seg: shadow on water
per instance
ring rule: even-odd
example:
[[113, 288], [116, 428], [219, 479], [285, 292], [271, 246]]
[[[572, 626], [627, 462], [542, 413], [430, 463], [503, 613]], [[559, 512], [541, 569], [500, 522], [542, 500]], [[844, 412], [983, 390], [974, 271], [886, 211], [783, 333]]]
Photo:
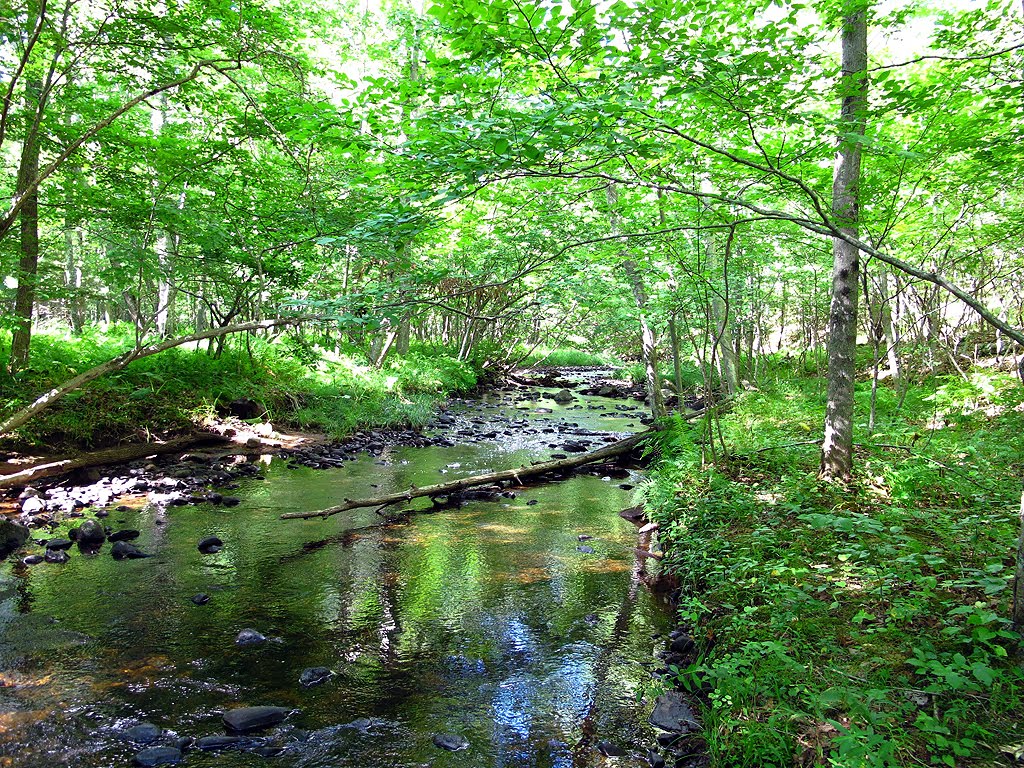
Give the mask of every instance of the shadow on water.
[[[291, 469], [275, 459], [264, 479], [242, 488], [243, 503], [232, 510], [203, 505], [171, 509], [163, 526], [153, 508], [114, 513], [108, 523], [142, 531], [137, 544], [153, 558], [114, 562], [106, 546], [96, 557], [74, 552], [67, 565], [5, 566], [0, 575], [0, 766], [127, 766], [140, 747], [123, 740], [124, 729], [145, 720], [165, 729], [161, 741], [223, 733], [219, 714], [232, 707], [270, 704], [298, 710], [286, 723], [247, 745], [279, 753], [268, 766], [587, 766], [607, 760], [595, 751], [599, 740], [617, 743], [631, 752], [617, 764], [637, 766], [654, 737], [635, 698], [649, 677], [656, 635], [668, 629], [668, 607], [642, 586], [646, 561], [635, 556], [636, 527], [617, 515], [632, 499], [610, 479], [586, 476], [524, 490], [517, 498], [473, 503], [389, 522], [367, 509], [323, 521], [279, 521], [280, 511], [326, 507], [345, 496], [369, 495], [546, 458], [543, 445], [511, 440], [453, 447], [393, 450], [381, 462], [366, 456], [338, 470]], [[186, 752], [187, 765], [252, 766], [265, 760], [251, 751]], [[321, 686], [302, 688], [298, 677], [307, 667], [330, 667], [336, 675]], [[471, 744], [465, 751], [445, 752], [431, 742], [439, 732], [461, 736]], [[271, 638], [261, 645], [236, 646], [233, 638], [246, 627]], [[224, 539], [222, 552], [199, 554], [195, 542], [208, 534]], [[190, 599], [201, 592], [211, 599], [202, 606]]]

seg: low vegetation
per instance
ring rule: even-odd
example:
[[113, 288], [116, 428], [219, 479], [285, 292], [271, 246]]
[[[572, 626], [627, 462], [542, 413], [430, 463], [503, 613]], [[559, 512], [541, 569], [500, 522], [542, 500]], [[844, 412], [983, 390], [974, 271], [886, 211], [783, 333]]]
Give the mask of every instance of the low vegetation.
[[1021, 466], [1014, 444], [1024, 427], [1021, 386], [1008, 375], [980, 370], [969, 377], [932, 377], [910, 390], [879, 388], [876, 430], [866, 435], [870, 383], [858, 384], [858, 429], [866, 438], [856, 447], [863, 469], [849, 488], [817, 481], [818, 443], [810, 439], [822, 420], [825, 398], [820, 381], [780, 367], [775, 378], [735, 397], [732, 408], [714, 423], [692, 426], [677, 422], [662, 436], [660, 466], [642, 492], [668, 543], [668, 564], [682, 584], [681, 615], [702, 648], [699, 660], [689, 668], [672, 670], [682, 685], [700, 694], [705, 705], [706, 737], [713, 765], [790, 766], [995, 765], [1024, 749], [1019, 723], [1024, 715], [1024, 671], [1015, 655], [1019, 638], [1009, 625]]
[[[284, 335], [271, 340], [250, 336], [231, 340], [218, 357], [203, 349], [178, 348], [135, 362], [123, 371], [104, 377], [65, 397], [61, 402], [29, 422], [13, 436], [13, 441], [38, 448], [93, 447], [148, 437], [149, 433], [165, 435], [191, 431], [204, 419], [221, 415], [233, 400], [254, 400], [258, 411], [253, 420], [268, 421], [276, 427], [320, 431], [337, 438], [366, 427], [421, 426], [431, 419], [436, 403], [449, 394], [474, 387], [478, 375], [471, 366], [443, 354], [414, 351], [378, 369], [366, 364], [358, 349], [329, 350], [312, 342]], [[0, 398], [6, 411], [16, 410], [52, 386], [110, 358], [130, 346], [128, 330], [122, 327], [106, 332], [92, 331], [82, 336], [38, 335], [34, 367], [16, 373], [0, 372]]]

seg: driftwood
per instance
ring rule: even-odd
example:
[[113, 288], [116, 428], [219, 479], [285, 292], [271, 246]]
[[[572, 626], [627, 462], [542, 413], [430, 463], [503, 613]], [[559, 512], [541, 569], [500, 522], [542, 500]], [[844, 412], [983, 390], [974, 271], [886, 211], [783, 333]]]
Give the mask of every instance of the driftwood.
[[551, 472], [563, 471], [626, 454], [638, 446], [654, 431], [648, 430], [592, 451], [561, 459], [538, 463], [533, 465], [463, 478], [444, 483], [421, 487], [412, 487], [407, 490], [373, 498], [352, 500], [346, 498], [342, 504], [317, 511], [288, 513], [281, 515], [281, 519], [294, 519], [325, 518], [352, 509], [370, 507], [383, 507], [412, 500], [416, 498], [445, 496], [474, 487], [509, 481], [517, 483]]
[[22, 486], [46, 478], [64, 475], [79, 469], [118, 464], [150, 456], [179, 452], [203, 445], [212, 445], [229, 443], [229, 439], [217, 434], [197, 434], [160, 443], [135, 444], [107, 449], [80, 455], [74, 458], [46, 462], [29, 467], [10, 474], [0, 475], [0, 488]]

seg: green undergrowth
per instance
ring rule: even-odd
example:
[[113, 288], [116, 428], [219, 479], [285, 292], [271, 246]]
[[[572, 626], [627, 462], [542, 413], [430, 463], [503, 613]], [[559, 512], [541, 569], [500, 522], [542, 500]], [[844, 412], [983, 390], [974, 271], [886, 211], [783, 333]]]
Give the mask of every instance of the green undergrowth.
[[[334, 352], [291, 337], [280, 337], [272, 342], [256, 337], [232, 339], [218, 358], [205, 349], [177, 348], [134, 362], [125, 369], [99, 378], [37, 415], [14, 435], [17, 443], [51, 449], [110, 445], [155, 434], [167, 435], [188, 431], [235, 399], [248, 398], [258, 403], [260, 414], [253, 421], [269, 421], [276, 427], [320, 431], [339, 438], [364, 427], [421, 426], [428, 422], [438, 401], [449, 394], [473, 388], [477, 377], [475, 369], [451, 358], [414, 349], [407, 356], [391, 358], [381, 370], [368, 366], [358, 351]], [[131, 344], [124, 335], [116, 332], [75, 338], [39, 334], [33, 340], [31, 367], [15, 376], [0, 372], [0, 405], [4, 414], [10, 414], [54, 386], [117, 355]]]
[[520, 367], [532, 367], [536, 366], [551, 367], [584, 367], [605, 366], [614, 364], [614, 360], [606, 354], [597, 354], [574, 348], [538, 348], [532, 352], [520, 363]]
[[1013, 754], [1024, 752], [1024, 674], [1009, 621], [1024, 429], [1021, 386], [1008, 377], [980, 371], [969, 380], [935, 379], [905, 394], [889, 387], [879, 392], [876, 432], [867, 432], [868, 386], [857, 393], [857, 480], [849, 489], [819, 484], [815, 477], [818, 446], [812, 443], [823, 423], [824, 393], [818, 379], [783, 377], [739, 396], [720, 426], [725, 448], [714, 467], [700, 460], [709, 430], [677, 422], [661, 436], [659, 467], [642, 493], [668, 547], [667, 564], [681, 581], [681, 621], [690, 627], [702, 650], [698, 663], [674, 672], [705, 704], [706, 737], [714, 766], [984, 766], [1013, 764]]

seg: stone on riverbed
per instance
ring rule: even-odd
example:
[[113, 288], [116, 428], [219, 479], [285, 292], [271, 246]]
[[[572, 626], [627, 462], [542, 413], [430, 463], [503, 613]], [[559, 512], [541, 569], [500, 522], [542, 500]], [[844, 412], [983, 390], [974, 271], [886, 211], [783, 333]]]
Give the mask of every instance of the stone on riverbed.
[[573, 402], [576, 398], [566, 389], [562, 389], [551, 398], [556, 402], [562, 404]]
[[234, 709], [224, 713], [223, 718], [224, 724], [229, 731], [240, 733], [245, 733], [270, 727], [282, 723], [290, 712], [287, 708], [273, 706], [254, 706]]
[[250, 628], [245, 628], [238, 633], [235, 640], [236, 645], [250, 645], [262, 643], [267, 641], [267, 637], [257, 630]]
[[450, 751], [459, 751], [468, 749], [470, 745], [469, 741], [460, 735], [450, 734], [435, 734], [432, 739], [434, 745], [442, 749]]
[[139, 766], [148, 767], [164, 765], [171, 765], [179, 763], [183, 756], [181, 750], [175, 747], [163, 746], [158, 746], [145, 749], [136, 754], [133, 759], [135, 764]]
[[150, 557], [150, 555], [143, 552], [137, 547], [124, 541], [118, 541], [113, 546], [111, 552], [113, 558], [117, 560], [132, 559], [137, 559]]
[[190, 598], [193, 603], [198, 606], [204, 605], [210, 601], [210, 596], [204, 593], [199, 593]]
[[69, 539], [65, 538], [55, 538], [47, 541], [46, 546], [47, 550], [52, 550], [56, 551], [61, 550], [66, 550], [71, 547], [73, 542]]
[[223, 542], [218, 536], [208, 536], [201, 539], [198, 543], [197, 547], [200, 552], [204, 554], [214, 554], [220, 551], [223, 546]]
[[144, 722], [128, 728], [119, 735], [126, 740], [141, 744], [149, 744], [155, 741], [160, 737], [162, 730], [159, 726], [148, 722]]
[[133, 540], [139, 537], [140, 531], [133, 529], [122, 529], [109, 534], [108, 541], [113, 542]]
[[602, 755], [614, 757], [625, 756], [628, 752], [622, 747], [609, 741], [602, 741], [598, 743], [597, 748]]
[[195, 743], [195, 748], [204, 751], [216, 751], [236, 748], [240, 748], [243, 745], [250, 743], [247, 739], [236, 735], [214, 735], [199, 738]]
[[55, 563], [59, 564], [66, 563], [70, 560], [70, 557], [66, 551], [60, 550], [53, 550], [47, 549], [45, 557], [45, 561], [49, 563]]
[[325, 667], [315, 667], [304, 669], [299, 678], [300, 684], [304, 687], [312, 687], [328, 681], [334, 675], [333, 671]]
[[78, 530], [77, 541], [79, 545], [84, 547], [97, 546], [103, 543], [106, 539], [106, 534], [99, 522], [93, 519], [85, 519]]
[[670, 691], [658, 697], [653, 711], [649, 718], [650, 724], [660, 729], [674, 733], [683, 734], [695, 733], [700, 730], [700, 726], [683, 693], [676, 691]]

